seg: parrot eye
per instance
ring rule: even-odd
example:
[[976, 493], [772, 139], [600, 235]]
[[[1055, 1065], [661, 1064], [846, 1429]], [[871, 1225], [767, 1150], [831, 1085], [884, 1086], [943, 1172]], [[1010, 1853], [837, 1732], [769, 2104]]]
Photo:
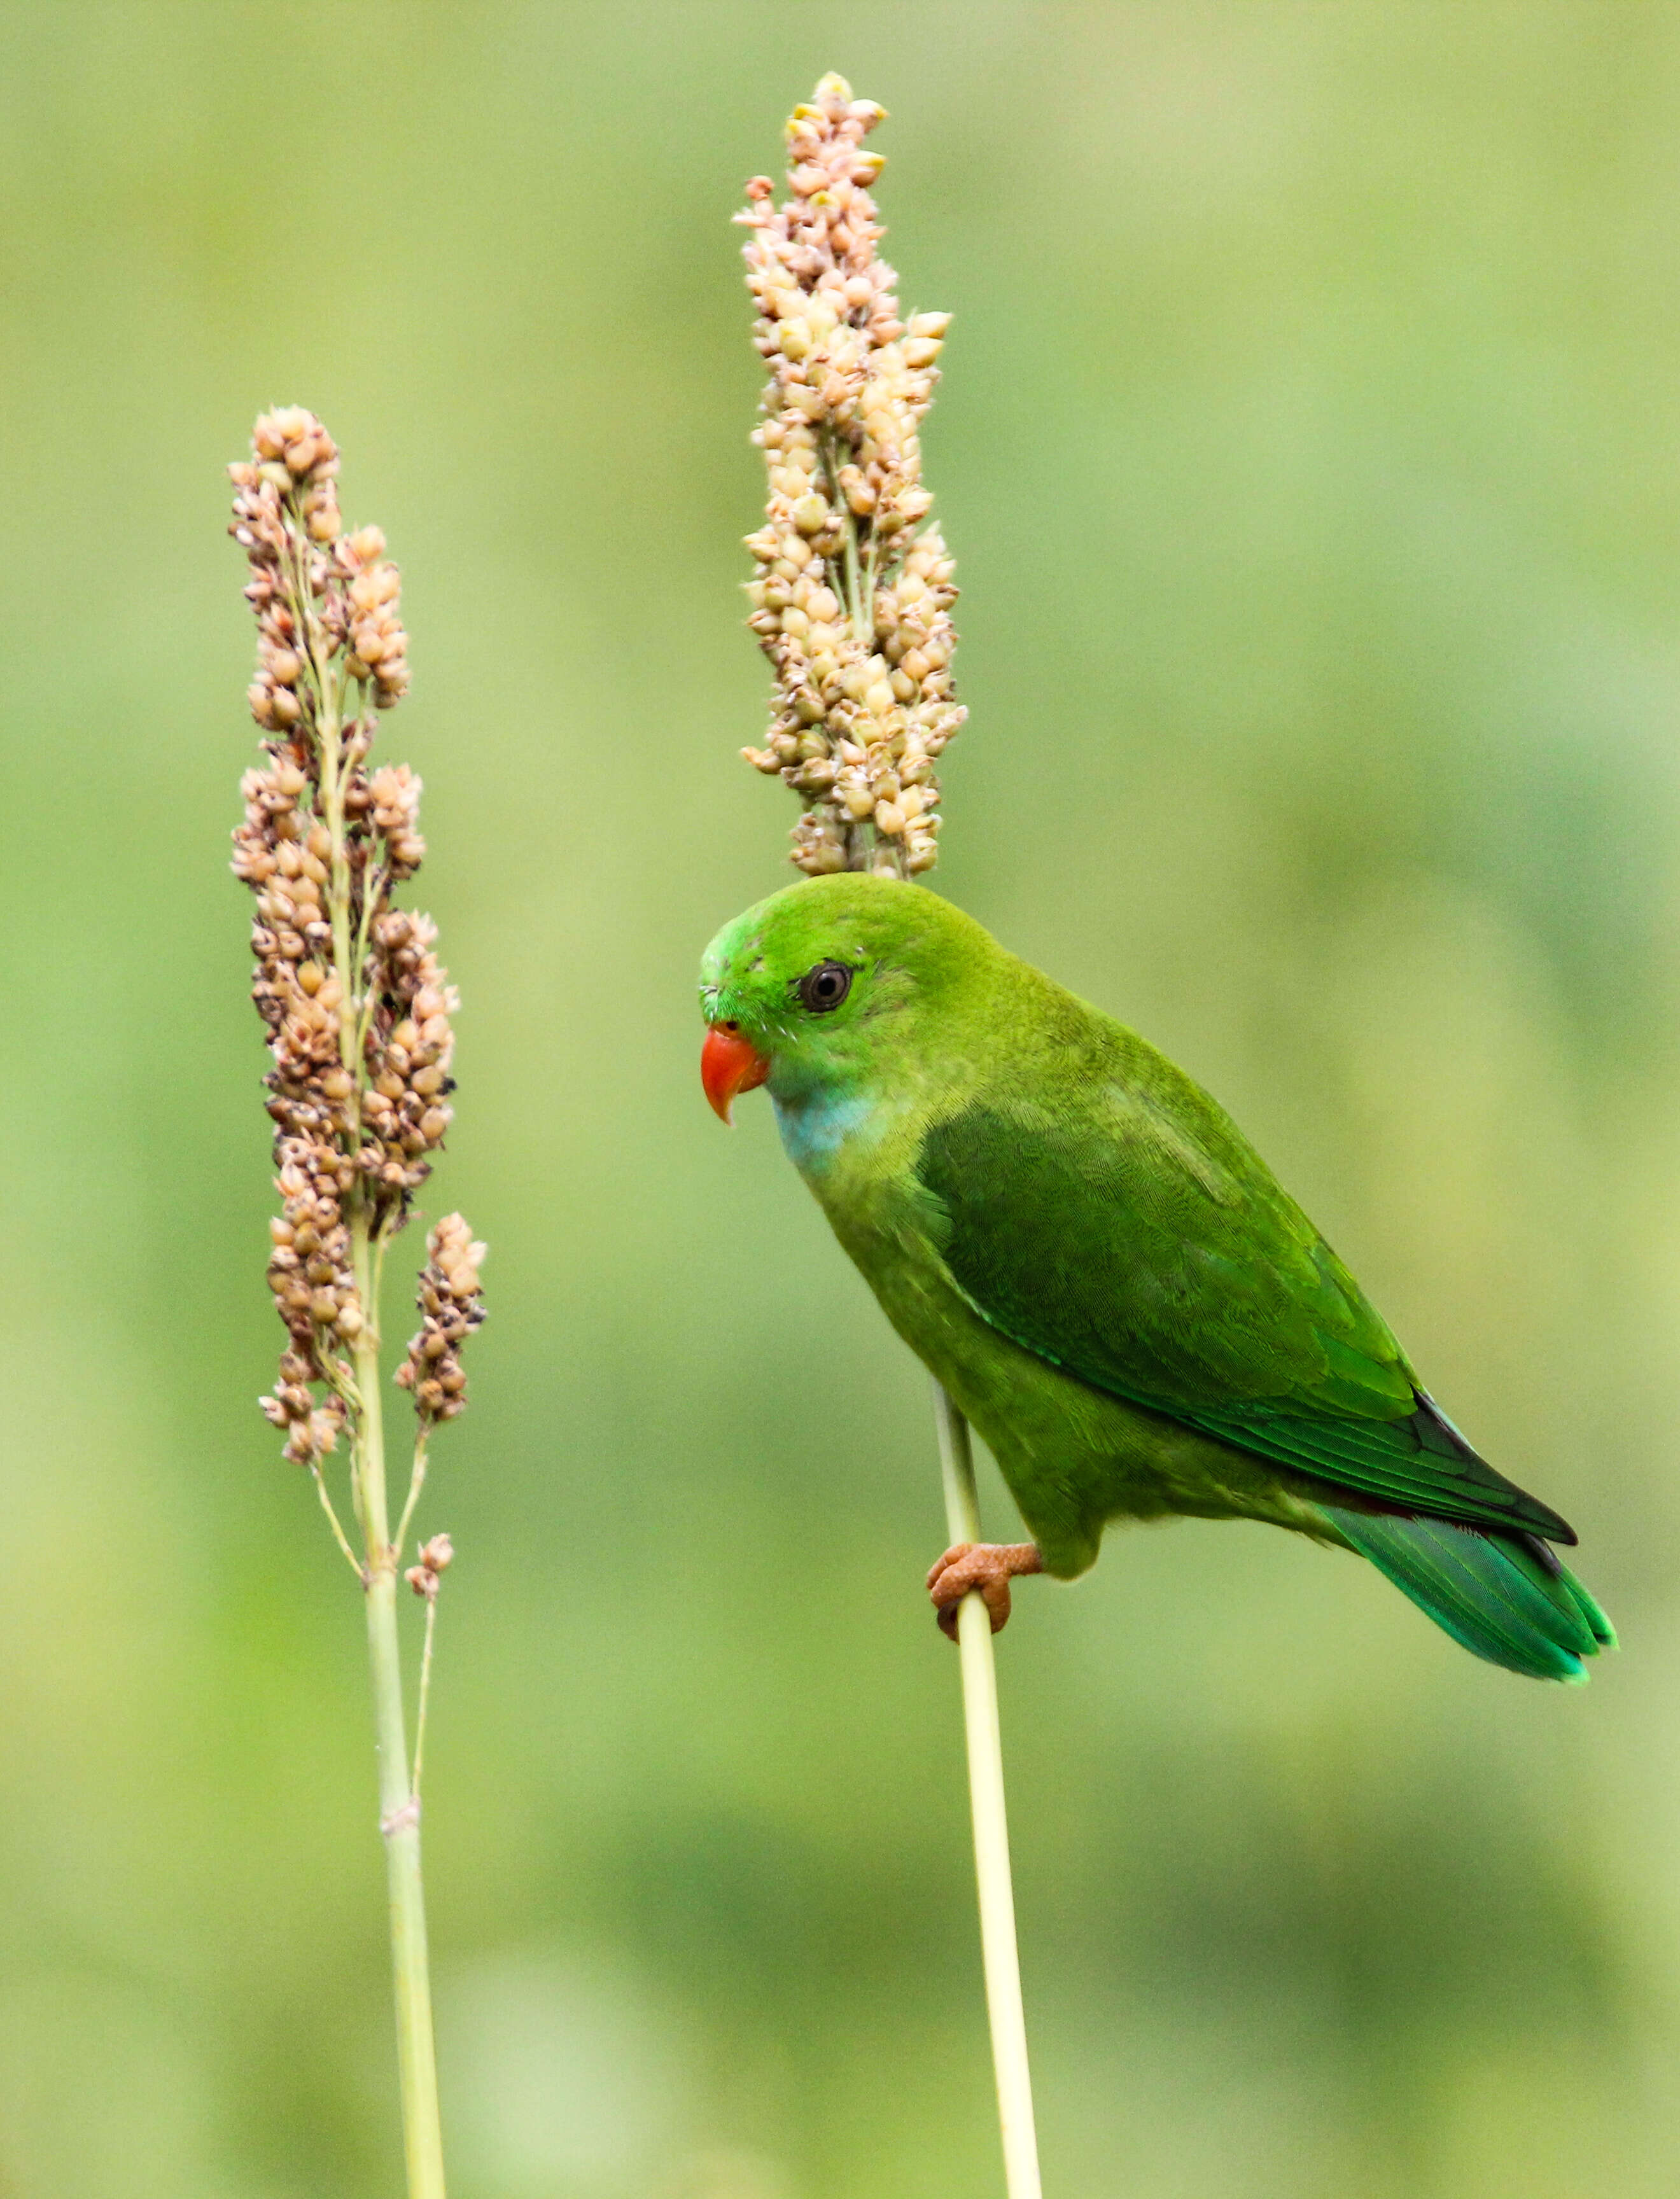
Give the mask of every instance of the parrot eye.
[[798, 981], [797, 990], [803, 1006], [813, 1013], [828, 1012], [838, 1007], [849, 995], [854, 974], [849, 966], [835, 961], [825, 961], [815, 965]]

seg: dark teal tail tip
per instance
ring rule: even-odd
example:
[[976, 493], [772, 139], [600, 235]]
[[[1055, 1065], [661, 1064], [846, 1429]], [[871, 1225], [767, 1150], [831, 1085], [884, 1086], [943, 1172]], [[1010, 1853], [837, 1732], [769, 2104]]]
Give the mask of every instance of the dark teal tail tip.
[[1368, 1514], [1326, 1506], [1324, 1510], [1341, 1540], [1365, 1557], [1455, 1640], [1479, 1658], [1527, 1677], [1578, 1686], [1589, 1678], [1586, 1660], [1618, 1644], [1614, 1629], [1591, 1594], [1551, 1553], [1528, 1536], [1486, 1532], [1433, 1518]]

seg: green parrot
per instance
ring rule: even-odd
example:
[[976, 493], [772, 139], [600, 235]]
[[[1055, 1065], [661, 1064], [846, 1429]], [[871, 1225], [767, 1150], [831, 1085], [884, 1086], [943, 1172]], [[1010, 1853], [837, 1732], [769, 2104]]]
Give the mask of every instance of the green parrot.
[[948, 1633], [963, 1595], [979, 1590], [998, 1628], [1008, 1618], [1011, 1577], [1039, 1572], [1069, 1579], [1093, 1564], [1107, 1522], [1176, 1515], [1266, 1521], [1366, 1557], [1442, 1628], [1475, 1654], [1525, 1676], [1574, 1683], [1614, 1633], [1604, 1613], [1549, 1547], [1577, 1540], [1564, 1519], [1486, 1464], [1421, 1387], [1400, 1346], [1344, 1265], [1218, 1105], [1148, 1043], [1000, 947], [978, 924], [922, 885], [849, 873], [795, 884], [750, 909], [717, 935], [703, 962], [703, 1088], [726, 1122], [737, 1094], [767, 1084], [785, 1146], [889, 1318], [991, 1448], [1034, 1542], [954, 1546], [935, 1565], [927, 1585]]

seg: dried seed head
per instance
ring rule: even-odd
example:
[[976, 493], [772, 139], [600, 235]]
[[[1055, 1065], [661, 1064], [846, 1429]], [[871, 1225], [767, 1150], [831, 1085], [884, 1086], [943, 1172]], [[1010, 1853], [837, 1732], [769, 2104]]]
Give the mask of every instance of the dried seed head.
[[[937, 860], [937, 783], [930, 767], [965, 717], [951, 696], [953, 565], [936, 526], [923, 525], [933, 500], [920, 481], [919, 425], [930, 405], [949, 314], [899, 315], [893, 271], [877, 254], [881, 230], [869, 190], [884, 164], [861, 144], [884, 112], [830, 75], [788, 121], [790, 198], [778, 208], [769, 178], [747, 185], [748, 283], [758, 311], [753, 341], [770, 369], [755, 438], [765, 455], [769, 489], [766, 525], [747, 544], [767, 578], [750, 584], [752, 627], [776, 674], [767, 744], [742, 752], [756, 770], [778, 773], [810, 803], [793, 831], [793, 861], [812, 875], [851, 868], [916, 876]], [[917, 758], [925, 798], [915, 806], [902, 802], [895, 767], [907, 753]]]
[[458, 1356], [463, 1341], [484, 1319], [480, 1271], [487, 1247], [473, 1240], [464, 1217], [453, 1213], [439, 1222], [428, 1237], [429, 1263], [420, 1274], [417, 1301], [423, 1324], [410, 1342], [407, 1356], [394, 1379], [403, 1387], [411, 1389], [422, 1426], [458, 1416], [465, 1406], [465, 1376]]
[[446, 1532], [433, 1536], [418, 1551], [419, 1562], [406, 1572], [405, 1578], [415, 1594], [435, 1602], [440, 1586], [440, 1576], [453, 1560], [454, 1553], [452, 1537]]
[[428, 918], [392, 907], [391, 889], [413, 874], [426, 852], [418, 822], [421, 783], [405, 764], [369, 765], [379, 712], [401, 697], [408, 676], [399, 576], [378, 528], [344, 532], [336, 505], [337, 449], [321, 422], [302, 408], [283, 408], [257, 421], [251, 460], [235, 465], [233, 532], [250, 562], [247, 593], [258, 621], [258, 670], [248, 699], [262, 734], [263, 762], [244, 775], [232, 867], [254, 894], [253, 997], [267, 1030], [272, 1065], [266, 1080], [282, 1210], [272, 1226], [268, 1281], [289, 1335], [281, 1380], [261, 1409], [288, 1432], [286, 1455], [318, 1464], [358, 1403], [347, 1355], [366, 1333], [368, 1319], [353, 1272], [352, 1222], [359, 1216], [372, 1239], [400, 1228], [448, 1128], [456, 995], [435, 954], [436, 930]]

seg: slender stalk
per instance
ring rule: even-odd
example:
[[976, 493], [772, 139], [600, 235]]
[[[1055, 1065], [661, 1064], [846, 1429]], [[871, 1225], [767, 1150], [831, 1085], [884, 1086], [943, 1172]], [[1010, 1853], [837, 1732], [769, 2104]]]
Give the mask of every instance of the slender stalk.
[[356, 1366], [363, 1406], [355, 1461], [359, 1514], [364, 1524], [368, 1558], [366, 1612], [377, 1757], [381, 1829], [386, 1851], [401, 2099], [410, 2199], [444, 2199], [445, 2185], [420, 1849], [419, 1803], [411, 1782], [406, 1741], [397, 1612], [398, 1553], [389, 1541], [376, 1325], [378, 1251], [369, 1245], [365, 1216], [352, 1222], [357, 1279], [368, 1317], [356, 1345]]
[[[350, 1207], [351, 1263], [365, 1321], [355, 1340], [353, 1357], [359, 1403], [353, 1454], [356, 1510], [367, 1555], [364, 1577], [377, 1767], [380, 1823], [386, 1854], [400, 2079], [409, 2199], [444, 2199], [445, 2184], [420, 1844], [419, 1804], [412, 1785], [406, 1739], [397, 1601], [400, 1549], [390, 1538], [383, 1437], [379, 1311], [384, 1240], [370, 1235], [367, 1195], [359, 1189]], [[332, 842], [330, 908], [335, 959], [342, 989], [340, 1030], [341, 1059], [353, 1076], [362, 1066], [355, 1044], [365, 976], [351, 953], [349, 872], [344, 840], [343, 779], [337, 738], [322, 740], [327, 766], [324, 807]]]
[[392, 1539], [399, 1561], [406, 1541], [410, 1525], [423, 1490], [427, 1468], [429, 1447], [427, 1430], [423, 1426], [417, 1434], [411, 1465], [410, 1486], [397, 1530]]
[[[1039, 2199], [1041, 2190], [1019, 1968], [1007, 1829], [1000, 1733], [990, 1617], [978, 1591], [971, 1591], [959, 1605], [958, 1624], [983, 1964], [1008, 2199]], [[936, 1379], [932, 1389], [948, 1530], [952, 1542], [977, 1543], [982, 1537], [969, 1424]]]
[[365, 1585], [365, 1569], [346, 1536], [318, 1463], [312, 1461], [310, 1468], [321, 1504], [338, 1545], [357, 1578]]
[[424, 1749], [435, 1633], [437, 1596], [434, 1594], [428, 1595], [417, 1712], [416, 1736], [412, 1770], [412, 1788], [417, 1802], [422, 1792]]
[[[747, 184], [747, 280], [757, 312], [753, 340], [768, 370], [755, 439], [767, 458], [767, 521], [746, 542], [758, 564], [748, 623], [773, 667], [776, 684], [767, 745], [742, 753], [760, 773], [781, 778], [803, 803], [791, 860], [814, 878], [850, 869], [916, 879], [935, 866], [941, 822], [936, 763], [966, 716], [952, 693], [954, 569], [922, 479], [920, 429], [932, 401], [948, 313], [901, 313], [895, 275], [876, 251], [882, 232], [868, 187], [884, 164], [862, 144], [885, 112], [830, 73], [788, 120], [788, 199], [779, 207], [770, 177]], [[979, 1594], [967, 1595], [958, 1614], [985, 1973], [1009, 2199], [1038, 2199], [1040, 2183], [1017, 1951], [990, 1621]], [[952, 1540], [975, 1542], [981, 1537], [966, 1421], [937, 1382], [935, 1398]]]
[[[398, 572], [376, 527], [345, 533], [336, 499], [337, 448], [322, 423], [302, 408], [287, 407], [257, 420], [250, 461], [236, 464], [233, 529], [252, 569], [245, 592], [258, 617], [258, 665], [247, 699], [262, 734], [262, 766], [245, 774], [232, 868], [255, 894], [254, 999], [266, 1025], [272, 1066], [266, 1082], [282, 1211], [273, 1218], [267, 1279], [289, 1339], [264, 1416], [287, 1432], [283, 1456], [307, 1468], [337, 1544], [364, 1587], [375, 1721], [381, 1833], [386, 1850], [408, 2199], [445, 2199], [421, 1863], [418, 1782], [440, 1577], [454, 1556], [449, 1536], [433, 1534], [404, 1578], [428, 1605], [413, 1765], [408, 1754], [396, 1605], [400, 1553], [424, 1482], [429, 1430], [465, 1408], [460, 1345], [484, 1316], [479, 1271], [485, 1252], [459, 1214], [446, 1215], [430, 1230], [417, 1297], [423, 1321], [394, 1377], [411, 1394], [417, 1423], [414, 1462], [396, 1536], [392, 1536], [382, 1424], [379, 1311], [385, 1249], [406, 1218], [449, 1125], [454, 990], [433, 950], [437, 933], [428, 918], [394, 906], [391, 890], [414, 875], [426, 851], [418, 827], [419, 785], [406, 765], [369, 765], [378, 723], [410, 684]], [[356, 1547], [340, 1517], [323, 1467], [347, 1433]]]

